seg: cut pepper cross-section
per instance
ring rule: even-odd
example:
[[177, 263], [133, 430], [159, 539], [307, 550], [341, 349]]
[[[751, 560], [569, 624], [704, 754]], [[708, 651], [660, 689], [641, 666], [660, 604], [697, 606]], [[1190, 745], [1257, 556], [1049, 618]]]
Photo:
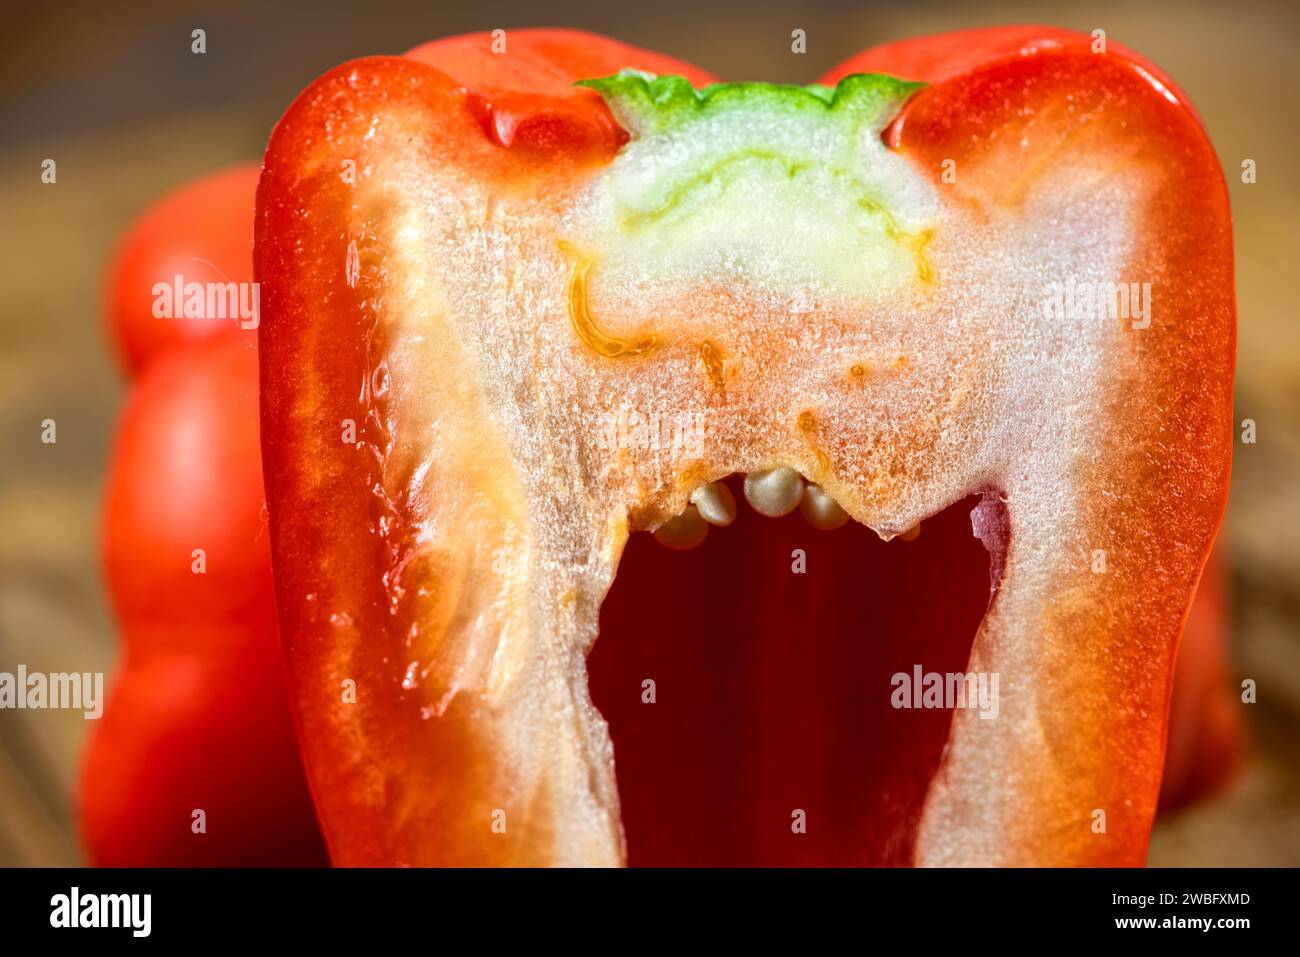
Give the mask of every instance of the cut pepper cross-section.
[[[342, 66], [313, 83], [276, 127], [259, 187], [255, 261], [262, 292], [262, 431], [278, 601], [309, 776], [334, 861], [343, 864], [582, 864], [728, 862], [725, 848], [773, 848], [743, 862], [1058, 864], [1141, 863], [1158, 793], [1173, 662], [1183, 622], [1222, 512], [1229, 474], [1235, 321], [1227, 191], [1206, 134], [1171, 82], [1133, 54], [1061, 31], [1018, 28], [910, 42], [861, 54], [816, 86], [716, 82], [694, 67], [587, 34], [543, 30], [461, 37]], [[891, 818], [898, 794], [860, 802], [876, 826], [843, 826], [854, 842], [819, 842], [791, 781], [789, 808], [761, 822], [748, 815], [708, 853], [665, 826], [657, 851], [625, 829], [615, 768], [638, 776], [617, 724], [620, 710], [657, 707], [653, 680], [613, 690], [632, 705], [593, 706], [587, 665], [629, 536], [644, 529], [675, 549], [736, 537], [761, 552], [765, 527], [835, 537], [875, 530], [896, 557], [927, 545], [926, 521], [963, 501], [992, 568], [992, 596], [958, 641], [954, 670], [991, 683], [996, 705], [947, 711], [922, 788]], [[709, 591], [657, 594], [650, 582], [643, 618], [676, 601], [709, 604]], [[759, 833], [767, 827], [821, 850], [795, 858]], [[772, 779], [761, 745], [736, 788]], [[872, 706], [896, 693], [888, 672], [861, 685]], [[770, 567], [798, 576], [798, 550], [783, 542]], [[647, 820], [643, 793], [622, 792], [628, 822]], [[767, 712], [811, 704], [772, 698]]]

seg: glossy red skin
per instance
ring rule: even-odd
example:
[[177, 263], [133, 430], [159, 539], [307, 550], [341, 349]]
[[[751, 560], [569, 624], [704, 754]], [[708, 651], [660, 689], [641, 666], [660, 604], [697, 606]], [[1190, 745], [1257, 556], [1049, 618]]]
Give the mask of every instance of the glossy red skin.
[[712, 75], [690, 64], [628, 46], [606, 38], [567, 31], [512, 31], [514, 45], [508, 58], [494, 53], [479, 35], [469, 34], [426, 43], [407, 52], [405, 57], [430, 64], [470, 89], [468, 104], [492, 141], [517, 154], [578, 157], [588, 153], [599, 155], [623, 144], [628, 138], [595, 91], [573, 87], [574, 79], [607, 75], [626, 66], [661, 74], [676, 73], [688, 77], [697, 87], [715, 81]]
[[[125, 647], [102, 718], [92, 724], [78, 789], [79, 818], [91, 861], [106, 866], [312, 865], [326, 862], [302, 772], [286, 696], [275, 619], [258, 445], [255, 348], [237, 336], [220, 336], [174, 349], [152, 362], [131, 392], [119, 422], [104, 500], [103, 554], [110, 593]], [[192, 573], [192, 551], [206, 551], [206, 574]], [[195, 809], [206, 812], [206, 834], [191, 830]]]
[[[303, 507], [309, 500], [299, 483], [307, 463], [297, 459], [302, 429], [328, 428], [357, 408], [357, 383], [365, 380], [370, 331], [363, 290], [323, 298], [318, 292], [335, 288], [339, 257], [327, 254], [335, 248], [348, 201], [345, 187], [312, 168], [319, 123], [329, 116], [335, 142], [362, 141], [365, 117], [380, 109], [418, 117], [422, 110], [445, 110], [449, 92], [464, 90], [464, 110], [439, 120], [458, 131], [456, 144], [488, 178], [563, 173], [569, 163], [608, 158], [623, 139], [608, 129], [604, 104], [580, 91], [530, 88], [531, 79], [493, 70], [491, 58], [454, 49], [467, 43], [487, 46], [481, 36], [444, 41], [413, 51], [408, 58], [375, 58], [346, 64], [314, 84], [287, 113], [271, 143], [259, 196], [258, 277], [268, 285], [268, 316], [281, 326], [263, 332], [263, 424], [276, 438], [266, 445], [268, 481], [280, 487], [281, 507]], [[1131, 70], [1127, 82], [1164, 81], [1162, 74], [1114, 46], [1114, 64], [1095, 60], [1087, 36], [1019, 27], [923, 39], [870, 51], [832, 72], [822, 82], [867, 69], [935, 81], [910, 101], [886, 137], [893, 148], [910, 152], [937, 178], [942, 157], [967, 158], [977, 126], [1002, 119], [998, 84], [1037, 83], [1035, 89], [1056, 97], [1118, 76], [1090, 71]], [[382, 863], [396, 845], [404, 862], [455, 860], [482, 853], [481, 863], [492, 863], [491, 850], [449, 830], [420, 830], [419, 816], [409, 815], [399, 836], [350, 792], [358, 785], [355, 742], [388, 721], [386, 738], [411, 741], [405, 775], [436, 793], [429, 768], [474, 756], [473, 730], [451, 717], [437, 733], [427, 726], [405, 725], [400, 702], [370, 702], [351, 727], [341, 728], [334, 710], [306, 697], [298, 702], [316, 791], [332, 847], [347, 862]], [[296, 595], [306, 591], [295, 570], [310, 558], [328, 565], [326, 604], [357, 609], [359, 631], [376, 636], [370, 653], [377, 659], [396, 650], [380, 638], [403, 630], [385, 619], [378, 573], [393, 560], [371, 532], [366, 495], [377, 478], [374, 462], [325, 447], [311, 469], [319, 484], [310, 495], [329, 503], [330, 514], [282, 553], [281, 613], [294, 672], [308, 688], [332, 673], [333, 648], [321, 643]], [[368, 400], [372, 441], [381, 444], [388, 428], [381, 401]], [[1181, 221], [1173, 205], [1162, 212], [1192, 240], [1227, 223], [1202, 225]], [[1151, 136], [1171, 135], [1199, 151], [1206, 145], [1183, 125], [1174, 123]], [[911, 848], [892, 846], [880, 857], [859, 862], [906, 863]], [[1122, 835], [1140, 860], [1147, 821]], [[654, 816], [654, 801], [639, 811], [620, 780], [625, 815]], [[410, 61], [426, 58], [470, 72], [453, 77]], [[588, 36], [574, 57], [618, 45]], [[298, 248], [327, 251], [318, 261], [296, 262], [288, 252]], [[598, 70], [584, 60], [585, 72], [597, 76], [631, 64], [614, 61]], [[643, 864], [667, 849], [663, 841], [639, 855]], [[311, 209], [311, 217], [294, 216], [298, 204]], [[592, 672], [602, 669], [598, 644]], [[680, 66], [670, 72], [700, 75]], [[700, 760], [686, 766], [708, 771]]]
[[241, 329], [237, 319], [160, 318], [154, 315], [155, 283], [171, 284], [178, 273], [188, 282], [252, 282], [253, 207], [260, 166], [246, 163], [186, 184], [147, 209], [129, 227], [114, 252], [107, 283], [108, 327], [122, 366], [130, 377], [137, 377], [151, 361], [172, 348], [219, 334], [232, 334], [254, 344], [256, 329]]

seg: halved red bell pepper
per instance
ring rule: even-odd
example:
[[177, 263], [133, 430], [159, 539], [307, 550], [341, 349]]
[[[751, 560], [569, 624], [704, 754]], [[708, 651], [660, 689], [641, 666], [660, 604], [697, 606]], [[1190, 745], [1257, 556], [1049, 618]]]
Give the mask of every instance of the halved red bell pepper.
[[[1140, 864], [1160, 785], [1174, 650], [1226, 500], [1235, 325], [1229, 209], [1220, 167], [1195, 115], [1168, 78], [1133, 53], [1061, 30], [1009, 28], [914, 40], [861, 54], [812, 87], [716, 84], [700, 70], [588, 34], [541, 30], [461, 37], [344, 65], [320, 78], [293, 105], [273, 133], [258, 194], [255, 270], [263, 286], [262, 432], [279, 608], [310, 779], [334, 861], [343, 864], [819, 863]], [[969, 675], [983, 707], [944, 697], [949, 674]], [[686, 554], [658, 551], [640, 529]]]

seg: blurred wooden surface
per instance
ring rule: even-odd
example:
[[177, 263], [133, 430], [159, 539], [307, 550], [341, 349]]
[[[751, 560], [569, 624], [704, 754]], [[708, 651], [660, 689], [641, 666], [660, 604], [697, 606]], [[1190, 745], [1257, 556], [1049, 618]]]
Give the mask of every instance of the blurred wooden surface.
[[[111, 243], [129, 217], [166, 189], [211, 169], [259, 155], [270, 126], [293, 94], [323, 70], [355, 54], [396, 52], [441, 34], [546, 21], [586, 27], [693, 60], [731, 79], [811, 80], [845, 56], [874, 43], [922, 33], [1002, 22], [1048, 22], [1083, 30], [1098, 27], [1159, 63], [1185, 88], [1206, 122], [1228, 176], [1236, 218], [1240, 320], [1238, 415], [1258, 421], [1259, 444], [1238, 448], [1227, 530], [1232, 561], [1238, 672], [1259, 681], [1259, 703], [1248, 710], [1256, 753], [1243, 778], [1223, 796], [1159, 821], [1149, 857], [1152, 864], [1300, 864], [1300, 538], [1300, 331], [1295, 310], [1299, 204], [1296, 40], [1300, 14], [1287, 3], [938, 3], [802, 3], [771, 7], [731, 2], [621, 7], [605, 3], [499, 4], [485, 21], [468, 6], [442, 12], [425, 3], [270, 5], [237, 0], [220, 4], [61, 5], [24, 10], [0, 39], [0, 52], [10, 71], [0, 83], [0, 194], [2, 311], [0, 315], [0, 670], [111, 670], [116, 651], [97, 563], [97, 510], [103, 466], [121, 388], [101, 322], [100, 272]], [[78, 712], [0, 712], [0, 865], [76, 863], [80, 858], [70, 797], [85, 722]], [[187, 54], [193, 25], [210, 27], [207, 60]], [[795, 26], [808, 31], [808, 54], [790, 55], [787, 38]], [[58, 444], [42, 446], [38, 432], [45, 417], [58, 420]], [[1258, 184], [1241, 185], [1238, 172], [1244, 157], [1258, 162]], [[58, 184], [40, 184], [40, 160], [58, 160]]]

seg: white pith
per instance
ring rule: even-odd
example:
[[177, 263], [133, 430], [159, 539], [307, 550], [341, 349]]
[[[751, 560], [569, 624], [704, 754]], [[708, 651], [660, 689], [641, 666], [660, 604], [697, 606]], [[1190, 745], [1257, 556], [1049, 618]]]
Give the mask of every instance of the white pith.
[[[575, 247], [600, 251], [602, 281], [635, 288], [655, 278], [682, 285], [742, 282], [781, 292], [795, 287], [831, 296], [884, 297], [905, 293], [916, 268], [912, 251], [889, 236], [890, 226], [909, 234], [921, 231], [937, 214], [938, 199], [926, 180], [882, 144], [878, 129], [857, 116], [791, 107], [748, 108], [742, 103], [631, 141], [605, 175], [597, 177], [566, 218], [565, 235]], [[865, 209], [862, 202], [880, 204], [881, 210]]]

